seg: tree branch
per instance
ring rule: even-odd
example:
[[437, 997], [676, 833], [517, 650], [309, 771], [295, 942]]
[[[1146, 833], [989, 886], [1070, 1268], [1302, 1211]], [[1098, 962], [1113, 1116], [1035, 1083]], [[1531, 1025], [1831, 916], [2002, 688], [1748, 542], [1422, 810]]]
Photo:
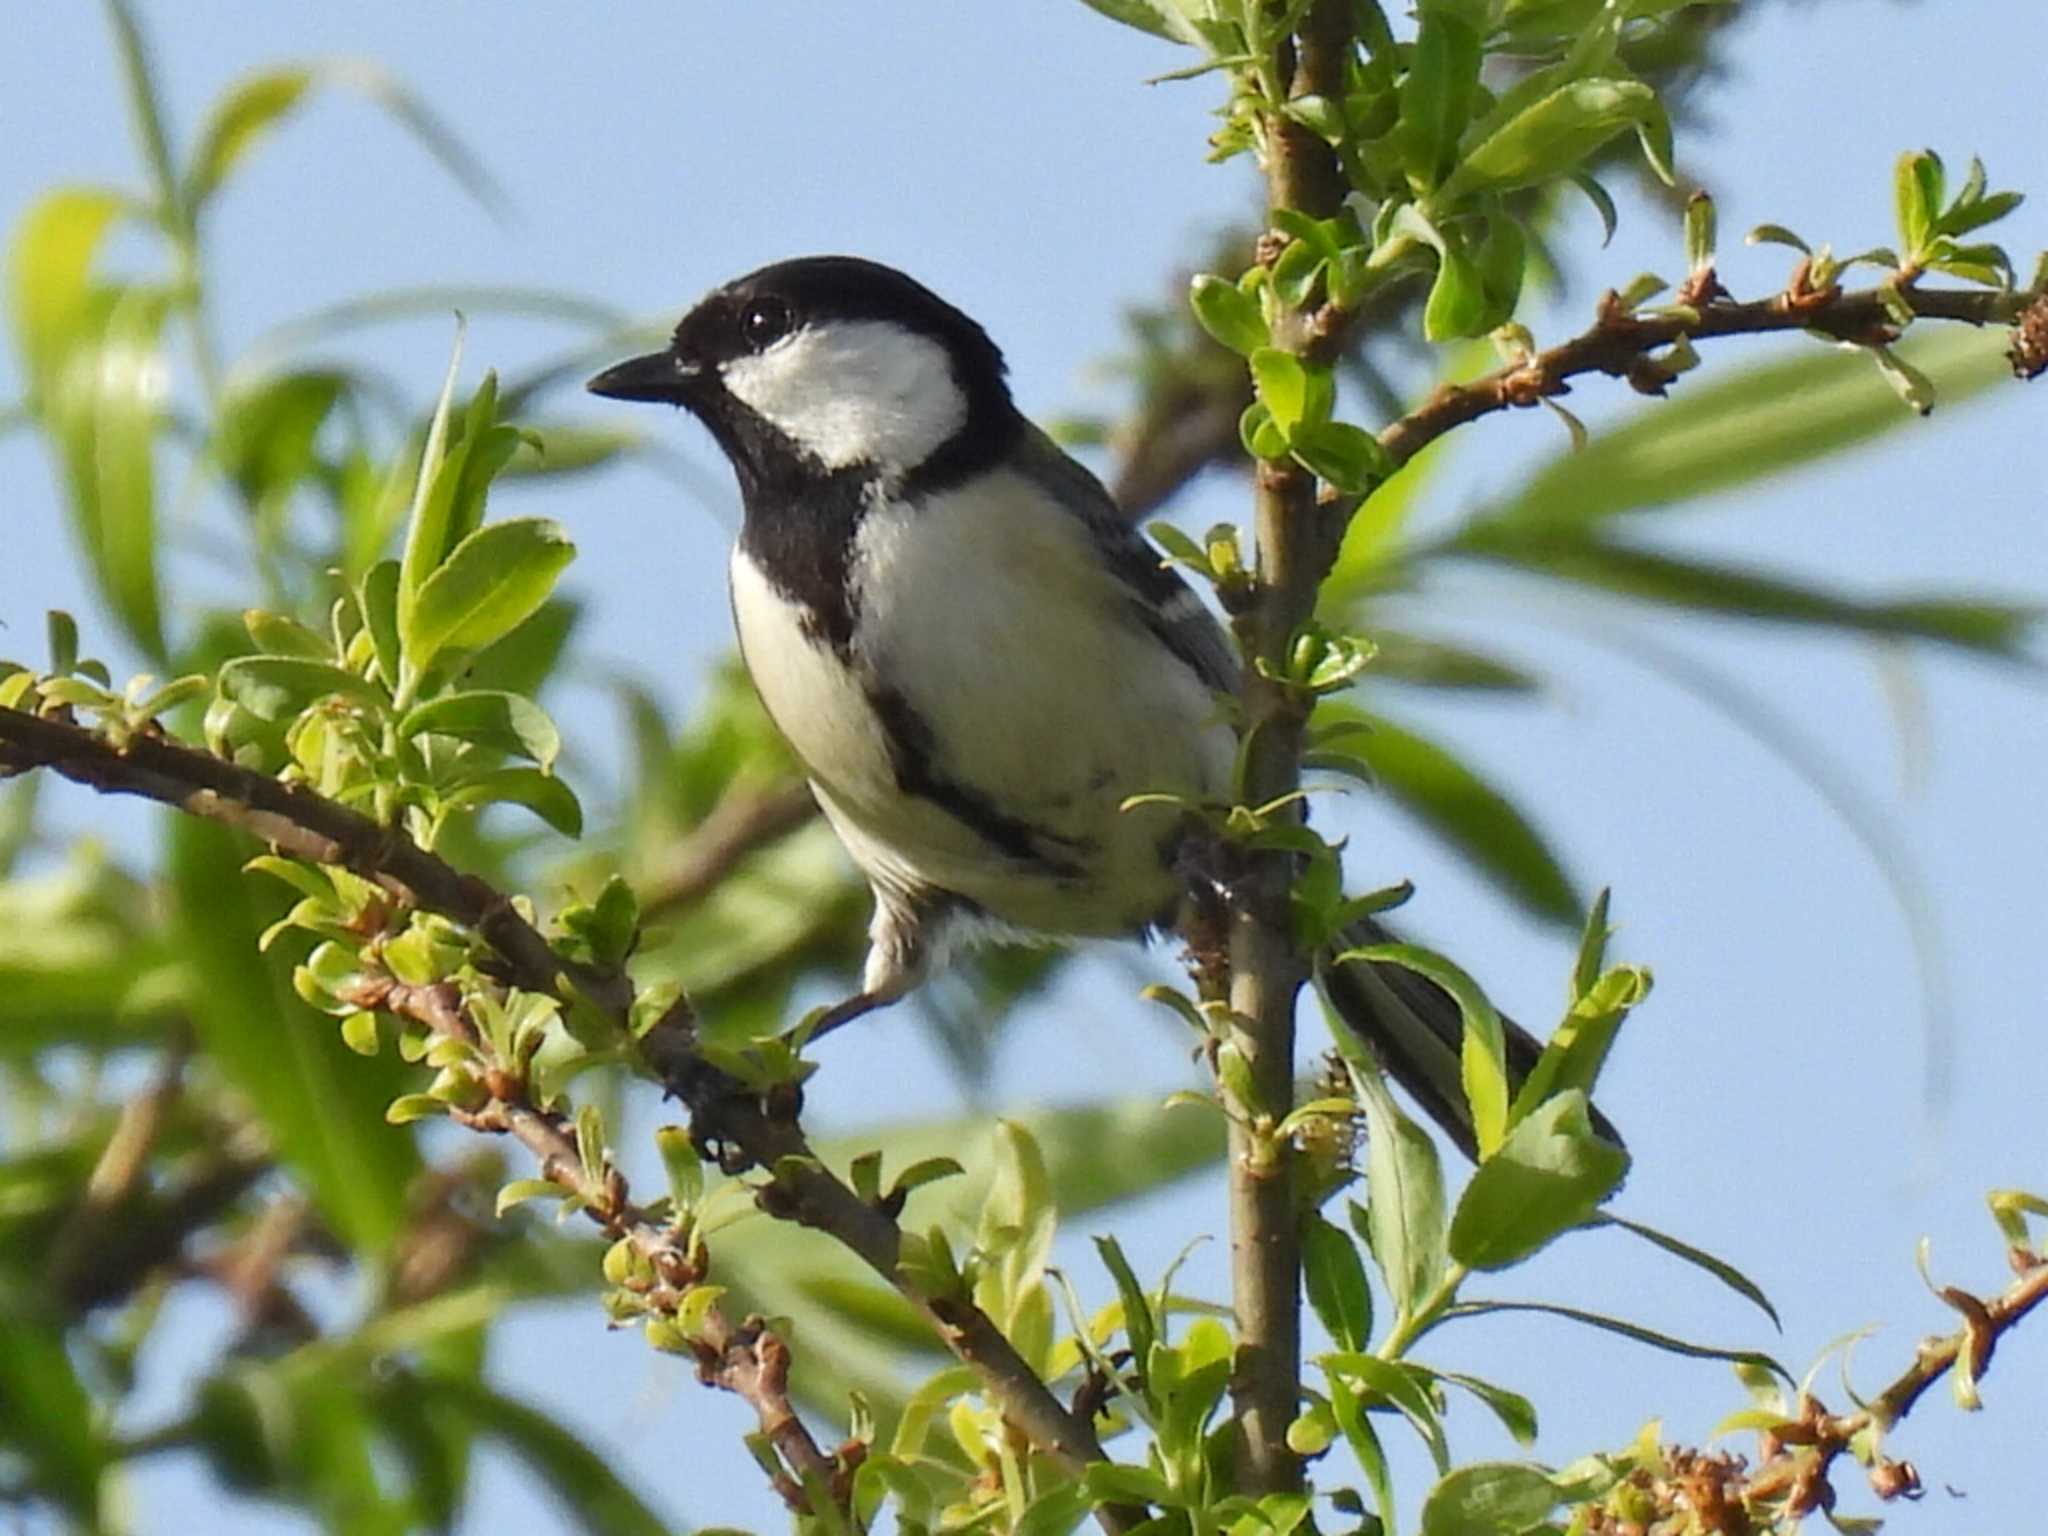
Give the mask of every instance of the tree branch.
[[[1293, 1106], [1296, 998], [1308, 972], [1291, 923], [1292, 860], [1271, 853], [1255, 857], [1233, 890], [1228, 922], [1230, 1045], [1247, 1063], [1252, 1099], [1243, 1103], [1223, 1084], [1230, 1127], [1228, 1168], [1233, 1306], [1237, 1351], [1231, 1386], [1243, 1493], [1293, 1492], [1302, 1486], [1301, 1461], [1285, 1443], [1300, 1397], [1300, 1253], [1294, 1148], [1276, 1129]], [[1237, 636], [1249, 664], [1243, 669], [1244, 781], [1237, 792], [1253, 806], [1283, 800], [1298, 787], [1307, 702], [1281, 681], [1292, 637], [1313, 614], [1317, 590], [1335, 552], [1317, 511], [1315, 477], [1297, 464], [1266, 462], [1258, 467], [1254, 489], [1258, 581], [1250, 603], [1236, 617]], [[1268, 207], [1328, 218], [1339, 208], [1346, 187], [1330, 146], [1277, 110], [1265, 117]], [[1278, 62], [1288, 95], [1341, 97], [1353, 42], [1350, 7], [1339, 0], [1317, 0]], [[1311, 346], [1312, 316], [1292, 315], [1275, 339], [1300, 354]]]
[[[1834, 286], [1808, 288], [1803, 262], [1785, 291], [1764, 299], [1740, 303], [1723, 295], [1710, 268], [1693, 275], [1670, 310], [1638, 314], [1624, 307], [1612, 291], [1603, 296], [1594, 325], [1581, 335], [1464, 385], [1441, 384], [1424, 402], [1380, 431], [1379, 440], [1398, 466], [1447, 432], [1489, 414], [1568, 394], [1571, 379], [1595, 372], [1625, 379], [1644, 392], [1662, 394], [1671, 377], [1655, 365], [1654, 353], [1679, 342], [1807, 330], [1858, 345], [1889, 345], [1900, 333], [1879, 288], [1846, 291]], [[1925, 290], [1909, 285], [1898, 290], [1917, 317], [1978, 325], [2019, 324], [2029, 314], [2048, 314], [2048, 297], [1998, 291]], [[2022, 338], [2015, 337], [2015, 371], [2027, 376], [2021, 356]]]
[[[453, 1118], [472, 1129], [512, 1135], [536, 1157], [542, 1176], [579, 1200], [586, 1215], [610, 1237], [628, 1241], [647, 1266], [652, 1281], [626, 1282], [650, 1311], [673, 1318], [704, 1274], [683, 1233], [632, 1202], [624, 1176], [608, 1162], [601, 1177], [591, 1175], [565, 1117], [532, 1104], [520, 1080], [497, 1062], [476, 1080], [490, 1092], [490, 1100], [478, 1109], [454, 1112]], [[796, 1414], [787, 1394], [788, 1349], [758, 1317], [734, 1325], [715, 1305], [705, 1309], [688, 1341], [702, 1381], [736, 1393], [750, 1404], [786, 1471], [775, 1476], [776, 1489], [793, 1512], [810, 1513], [813, 1491], [844, 1509], [863, 1448], [849, 1445], [836, 1456], [823, 1452]], [[411, 986], [386, 976], [362, 981], [347, 997], [359, 1006], [414, 1019], [438, 1035], [482, 1049], [485, 1039], [464, 1011], [460, 990], [451, 983]]]
[[[280, 782], [153, 733], [136, 734], [120, 745], [74, 722], [0, 708], [0, 772], [44, 767], [101, 792], [137, 795], [243, 830], [293, 858], [349, 868], [406, 902], [438, 913], [474, 930], [502, 959], [510, 985], [555, 997], [572, 987], [604, 1008], [623, 1031], [633, 993], [625, 976], [564, 961], [504, 894], [416, 845], [401, 829], [386, 827], [301, 787]], [[764, 1210], [827, 1233], [854, 1252], [930, 1320], [942, 1341], [977, 1373], [990, 1399], [1039, 1449], [1072, 1471], [1105, 1456], [1090, 1420], [1063, 1405], [986, 1315], [964, 1297], [930, 1294], [897, 1267], [903, 1235], [892, 1216], [867, 1204], [816, 1157], [790, 1111], [730, 1092], [710, 1098], [690, 1090], [694, 1130], [736, 1150], [741, 1164], [766, 1168], [773, 1181], [759, 1192]], [[552, 1118], [531, 1106], [495, 1100], [470, 1123], [512, 1134], [540, 1159], [543, 1175], [589, 1202], [593, 1211], [607, 1211], [665, 1284], [691, 1283], [675, 1265], [674, 1241], [627, 1202], [622, 1180], [596, 1191], [584, 1191], [573, 1138]], [[685, 1003], [642, 1038], [644, 1051], [664, 1083], [698, 1091], [716, 1075], [695, 1055], [693, 1019]], [[389, 982], [381, 1007], [440, 1010], [444, 1000], [432, 988], [403, 990]], [[1135, 1524], [1141, 1513], [1105, 1507], [1098, 1516], [1111, 1533]], [[758, 1359], [735, 1379], [774, 1381], [776, 1370]], [[426, 1022], [444, 1033], [467, 1025], [438, 1011]]]

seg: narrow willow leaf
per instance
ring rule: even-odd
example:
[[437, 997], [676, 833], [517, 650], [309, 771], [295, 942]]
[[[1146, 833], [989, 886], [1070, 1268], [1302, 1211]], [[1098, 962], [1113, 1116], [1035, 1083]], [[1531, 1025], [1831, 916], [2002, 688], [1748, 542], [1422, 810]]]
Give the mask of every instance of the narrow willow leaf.
[[561, 1423], [535, 1407], [498, 1392], [474, 1378], [434, 1373], [406, 1374], [403, 1391], [420, 1394], [429, 1406], [470, 1424], [505, 1447], [517, 1463], [535, 1473], [557, 1495], [559, 1509], [571, 1526], [596, 1536], [667, 1536], [672, 1528], [620, 1477], [611, 1460], [595, 1451]]
[[1672, 607], [1883, 636], [1921, 638], [2005, 659], [2017, 659], [2041, 616], [2035, 608], [1962, 597], [1932, 597], [1867, 600], [1800, 584], [1761, 570], [1697, 561], [1654, 551], [1617, 539], [1558, 532], [1533, 537], [1519, 530], [1469, 528], [1458, 543], [1462, 550], [1558, 579]]
[[1408, 1318], [1434, 1292], [1446, 1272], [1445, 1194], [1440, 1160], [1433, 1140], [1394, 1102], [1367, 1044], [1332, 1010], [1329, 1023], [1338, 1049], [1349, 1067], [1354, 1086], [1366, 1105], [1368, 1201], [1366, 1227], [1369, 1244], [1398, 1315]]
[[217, 825], [182, 815], [170, 820], [168, 866], [179, 954], [191, 977], [186, 1007], [206, 1056], [253, 1109], [280, 1155], [339, 1235], [356, 1248], [380, 1254], [398, 1235], [406, 1217], [406, 1195], [422, 1165], [412, 1141], [385, 1128], [385, 1107], [413, 1075], [393, 1056], [365, 1060], [350, 1052], [332, 1023], [295, 997], [288, 957], [256, 955], [257, 936], [281, 911], [269, 885], [243, 879], [239, 872], [251, 849]]
[[1291, 433], [1290, 443], [1295, 458], [1317, 475], [1347, 495], [1362, 495], [1392, 472], [1393, 467], [1384, 449], [1369, 432], [1348, 422], [1324, 421], [1302, 426]]
[[118, 192], [97, 187], [69, 186], [44, 193], [19, 220], [8, 254], [8, 301], [15, 342], [34, 392], [45, 396], [60, 363], [78, 339], [86, 317], [93, 266], [101, 244], [129, 205]]
[[1575, 1089], [1547, 1100], [1516, 1125], [1495, 1154], [1481, 1163], [1460, 1199], [1448, 1232], [1451, 1257], [1474, 1270], [1495, 1270], [1520, 1262], [1566, 1231], [1585, 1224], [1626, 1175], [1629, 1155], [1593, 1130], [1584, 1093]]
[[1310, 395], [1309, 372], [1298, 357], [1275, 347], [1262, 347], [1251, 353], [1250, 364], [1261, 402], [1283, 434], [1288, 434], [1307, 417]]
[[1423, 1438], [1439, 1471], [1448, 1469], [1449, 1455], [1440, 1417], [1429, 1389], [1430, 1374], [1426, 1369], [1368, 1354], [1348, 1352], [1324, 1356], [1318, 1361], [1331, 1378], [1343, 1377], [1397, 1408]]
[[1596, 1227], [1610, 1226], [1629, 1233], [1705, 1272], [1759, 1308], [1782, 1332], [1782, 1322], [1775, 1308], [1761, 1288], [1732, 1264], [1714, 1255], [1651, 1227], [1607, 1213], [1598, 1213], [1588, 1225]]
[[1694, 1343], [1639, 1325], [1596, 1312], [1558, 1304], [1520, 1301], [1462, 1300], [1446, 1309], [1445, 1318], [1507, 1314], [1539, 1314], [1556, 1316], [1625, 1337], [1675, 1355], [1691, 1358], [1716, 1360], [1766, 1370], [1791, 1385], [1795, 1381], [1789, 1372], [1769, 1355], [1759, 1351], [1731, 1349]]
[[1487, 297], [1481, 275], [1470, 260], [1455, 244], [1447, 243], [1439, 259], [1438, 271], [1425, 304], [1424, 331], [1426, 339], [1435, 342], [1449, 341], [1474, 335], [1484, 329], [1487, 316]]
[[[1582, 451], [1558, 455], [1524, 483], [1513, 501], [1493, 515], [1504, 521], [1558, 524], [1590, 523], [1628, 513], [1659, 510], [1775, 477], [1791, 467], [1817, 461], [1910, 424], [1889, 388], [1872, 376], [1867, 360], [1853, 352], [1813, 349], [1687, 388], [1595, 437]], [[1957, 327], [1898, 350], [1926, 375], [1949, 406], [1982, 394], [2011, 377], [2000, 337]]]
[[1398, 1530], [1396, 1506], [1390, 1473], [1383, 1448], [1357, 1393], [1339, 1373], [1325, 1373], [1333, 1415], [1358, 1461], [1373, 1494], [1382, 1530], [1391, 1533]]
[[128, 635], [155, 661], [168, 658], [162, 631], [157, 567], [155, 449], [170, 375], [162, 351], [162, 331], [172, 302], [166, 290], [109, 284], [92, 288], [54, 363], [42, 403], [45, 421], [58, 448], [73, 522], [98, 586]]
[[1458, 1386], [1474, 1396], [1491, 1410], [1518, 1444], [1526, 1448], [1533, 1448], [1538, 1432], [1538, 1419], [1533, 1405], [1525, 1396], [1479, 1378], [1454, 1372], [1434, 1371], [1432, 1375], [1439, 1381]]
[[1471, 115], [1477, 95], [1483, 42], [1478, 27], [1450, 4], [1422, 6], [1408, 75], [1402, 83], [1400, 121], [1403, 157], [1409, 175], [1427, 186], [1435, 186], [1448, 170], [1453, 153]]
[[246, 77], [215, 101], [202, 125], [185, 179], [185, 200], [195, 217], [232, 173], [240, 161], [296, 107], [316, 78], [312, 67], [288, 66], [258, 72]]

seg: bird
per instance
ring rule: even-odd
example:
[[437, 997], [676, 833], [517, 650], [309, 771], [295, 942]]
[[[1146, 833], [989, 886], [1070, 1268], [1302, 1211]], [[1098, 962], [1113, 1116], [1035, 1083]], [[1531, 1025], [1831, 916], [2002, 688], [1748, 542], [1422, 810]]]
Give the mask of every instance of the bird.
[[[665, 349], [617, 363], [586, 385], [603, 398], [679, 406], [700, 421], [733, 467], [744, 513], [730, 562], [730, 598], [741, 655], [761, 702], [804, 766], [819, 806], [874, 892], [861, 990], [824, 1016], [831, 1027], [906, 996], [967, 944], [1022, 939], [1140, 936], [1171, 929], [1186, 892], [1187, 807], [1228, 800], [1236, 741], [1219, 696], [1236, 690], [1241, 665], [1220, 623], [1193, 589], [1124, 516], [1100, 481], [1017, 409], [1000, 349], [978, 322], [902, 271], [860, 257], [824, 254], [779, 261], [717, 287], [684, 315]], [[1336, 962], [1334, 949], [1317, 965], [1330, 1003], [1371, 1042], [1383, 1067], [1469, 1156], [1475, 1137], [1460, 1075], [1463, 1018], [1454, 1000], [1426, 978], [1392, 963]], [[1507, 1024], [1510, 1078], [1525, 1077], [1542, 1049], [1533, 1035]], [[1388, 940], [1369, 918], [1342, 935], [1339, 949]]]

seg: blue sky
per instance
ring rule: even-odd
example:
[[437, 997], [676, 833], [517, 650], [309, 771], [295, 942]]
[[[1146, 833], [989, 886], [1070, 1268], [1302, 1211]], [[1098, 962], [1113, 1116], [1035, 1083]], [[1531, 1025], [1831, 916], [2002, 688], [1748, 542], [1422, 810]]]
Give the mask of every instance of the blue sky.
[[[1889, 1375], [1945, 1316], [1912, 1271], [1914, 1242], [1928, 1234], [1939, 1280], [1992, 1288], [2003, 1270], [1980, 1196], [1994, 1185], [2048, 1186], [2039, 1013], [2048, 991], [2048, 826], [2039, 791], [2048, 738], [2040, 678], [1956, 657], [1664, 621], [1654, 638], [1767, 696], [1881, 811], [1930, 884], [1944, 937], [1955, 1078], [1946, 1114], [1929, 1112], [1918, 978], [1897, 908], [1846, 825], [1770, 752], [1582, 626], [1623, 616], [1586, 598], [1544, 606], [1473, 573], [1425, 593], [1438, 628], [1495, 646], [1557, 680], [1542, 703], [1400, 702], [1535, 807], [1583, 883], [1615, 887], [1619, 956], [1652, 964], [1659, 984], [1607, 1082], [1638, 1162], [1619, 1209], [1723, 1253], [1765, 1284], [1786, 1317], [1781, 1340], [1727, 1296], [1604, 1236], [1569, 1244], [1502, 1291], [1579, 1301], [1709, 1339], [1769, 1346], [1797, 1368], [1843, 1330], [1886, 1324], [1857, 1354], [1863, 1386]], [[179, 129], [240, 71], [289, 57], [358, 54], [386, 64], [482, 151], [516, 208], [503, 224], [468, 203], [389, 122], [346, 95], [320, 100], [255, 158], [210, 229], [226, 350], [315, 306], [377, 287], [459, 279], [562, 287], [663, 320], [721, 279], [778, 256], [837, 248], [903, 265], [980, 317], [1008, 352], [1020, 402], [1041, 416], [1114, 402], [1099, 372], [1125, 304], [1154, 300], [1208, 231], [1246, 206], [1248, 172], [1202, 161], [1216, 83], [1143, 84], [1185, 59], [1074, 4], [439, 8], [376, 0], [319, 9], [219, 0], [200, 8], [144, 4]], [[2015, 253], [2048, 246], [2048, 154], [2038, 95], [2048, 10], [2012, 0], [1762, 6], [1681, 167], [1718, 194], [1724, 231], [1777, 219], [1851, 249], [1890, 239], [1890, 164], [1908, 146], [1987, 155], [1994, 182], [2039, 194], [2004, 230]], [[1852, 462], [1663, 516], [1656, 532], [1687, 549], [1774, 564], [1870, 593], [1961, 585], [2048, 600], [2043, 395], [2014, 388], [1898, 432]], [[573, 1303], [507, 1329], [495, 1365], [504, 1385], [569, 1412], [678, 1521], [775, 1527], [780, 1516], [736, 1445], [746, 1413]], [[728, 642], [722, 568], [732, 507], [697, 503], [638, 468], [519, 500], [570, 525], [582, 551], [568, 581], [592, 608], [591, 655], [629, 667], [679, 711]], [[1694, 1442], [1739, 1401], [1728, 1374], [1566, 1329], [1477, 1324], [1447, 1338], [1443, 1362], [1495, 1376], [1537, 1398], [1550, 1460], [1627, 1441], [1649, 1415]], [[39, 7], [36, 44], [0, 56], [0, 214], [10, 223], [51, 182], [137, 178], [107, 35], [96, 6]], [[2008, 1343], [1974, 1422], [1931, 1400], [1896, 1438], [1935, 1490], [1894, 1529], [2031, 1528], [2048, 1346], [2035, 1331]], [[1420, 936], [1457, 954], [1524, 1017], [1544, 1018], [1561, 992], [1567, 953], [1390, 813], [1367, 804], [1351, 814], [1353, 884], [1415, 878]], [[1180, 1043], [1137, 1017], [1125, 968], [1089, 964], [1008, 1036], [987, 1107], [1183, 1086]], [[12, 555], [0, 568], [0, 633], [33, 637], [48, 605], [92, 615], [38, 444], [0, 437]], [[963, 1094], [902, 1012], [863, 1024], [859, 1055], [828, 1061], [812, 1100], [818, 1124], [960, 1111]], [[1534, 412], [1477, 427], [1433, 493], [1427, 516], [1453, 518], [1557, 446], [1556, 428]], [[193, 1469], [165, 1461], [136, 1477], [137, 1530], [288, 1531], [277, 1510], [224, 1499]], [[1633, 202], [1608, 252], [1580, 225], [1576, 264], [1589, 288], [1679, 266], [1677, 230]], [[1156, 1272], [1193, 1232], [1223, 1229], [1220, 1187], [1205, 1180], [1118, 1222], [1141, 1267]], [[439, 319], [365, 332], [350, 349], [424, 395], [446, 365], [449, 325]], [[486, 1473], [466, 1529], [553, 1529], [540, 1493], [499, 1465]], [[478, 315], [469, 334], [471, 368], [535, 358], [572, 334]], [[145, 858], [147, 823], [66, 797], [58, 814]], [[1724, 275], [1745, 295], [1781, 280], [1784, 253], [1729, 250]], [[1239, 487], [1217, 478], [1178, 509], [1196, 526], [1243, 513]], [[1593, 427], [1644, 408], [1620, 386], [1592, 382], [1574, 400]], [[600, 743], [616, 723], [592, 689], [564, 705], [565, 725]], [[704, 436], [680, 419], [662, 429], [724, 492], [725, 473]], [[1585, 291], [1531, 322], [1554, 338], [1586, 314]], [[1208, 1245], [1189, 1275], [1220, 1294], [1222, 1245]], [[229, 592], [236, 575], [190, 562], [194, 591]], [[1470, 1418], [1452, 1425], [1461, 1448], [1507, 1450]], [[1739, 342], [1708, 353], [1710, 371], [1766, 349]], [[1064, 1254], [1094, 1284], [1079, 1232]]]

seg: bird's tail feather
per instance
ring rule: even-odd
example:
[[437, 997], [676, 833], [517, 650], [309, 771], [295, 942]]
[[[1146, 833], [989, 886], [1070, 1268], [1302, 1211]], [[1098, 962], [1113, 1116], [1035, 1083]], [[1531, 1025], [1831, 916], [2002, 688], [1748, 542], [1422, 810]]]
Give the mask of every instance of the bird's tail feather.
[[[1351, 927], [1318, 968], [1328, 1000], [1344, 1020], [1371, 1043], [1382, 1067], [1471, 1159], [1477, 1156], [1472, 1114], [1464, 1092], [1461, 1063], [1464, 1028], [1461, 1010], [1449, 993], [1419, 973], [1392, 962], [1336, 961], [1333, 954], [1394, 941], [1386, 929], [1366, 918]], [[1539, 1060], [1544, 1045], [1533, 1035], [1503, 1015], [1505, 1061], [1511, 1094], [1519, 1088]], [[1591, 1117], [1596, 1132], [1620, 1146], [1622, 1137], [1596, 1107]]]

